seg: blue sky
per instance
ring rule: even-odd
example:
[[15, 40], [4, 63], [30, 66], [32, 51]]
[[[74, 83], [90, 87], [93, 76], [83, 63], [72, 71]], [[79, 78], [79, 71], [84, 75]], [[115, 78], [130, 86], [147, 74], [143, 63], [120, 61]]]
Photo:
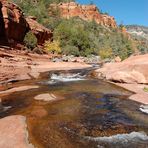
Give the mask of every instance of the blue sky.
[[[131, 24], [136, 24], [141, 25], [148, 26], [148, 0], [92, 0], [93, 3], [97, 5], [99, 9], [100, 9], [104, 12], [108, 12], [110, 15], [114, 16], [118, 24], [122, 23], [126, 25]], [[90, 0], [78, 0], [76, 1], [82, 4], [88, 4], [92, 1]]]

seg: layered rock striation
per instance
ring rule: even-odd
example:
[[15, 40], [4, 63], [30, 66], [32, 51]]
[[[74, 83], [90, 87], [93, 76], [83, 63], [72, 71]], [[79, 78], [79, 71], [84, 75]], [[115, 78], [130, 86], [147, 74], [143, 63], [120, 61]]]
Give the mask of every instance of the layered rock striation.
[[102, 25], [108, 27], [116, 28], [117, 26], [116, 22], [114, 18], [115, 17], [108, 16], [110, 15], [101, 14], [98, 9], [95, 5], [80, 5], [74, 2], [69, 2], [71, 3], [67, 3], [51, 4], [50, 7], [52, 9], [59, 9], [60, 13], [60, 16], [67, 19], [74, 17], [79, 17], [84, 20], [89, 21], [93, 21], [93, 20], [97, 23]]

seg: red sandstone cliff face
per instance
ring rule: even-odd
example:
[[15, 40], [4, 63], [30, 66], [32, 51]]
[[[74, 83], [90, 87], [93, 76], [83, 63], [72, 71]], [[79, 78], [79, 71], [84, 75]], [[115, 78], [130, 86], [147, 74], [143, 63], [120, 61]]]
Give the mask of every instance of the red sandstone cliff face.
[[71, 3], [59, 3], [58, 5], [56, 4], [50, 4], [51, 8], [56, 9], [57, 7], [60, 11], [60, 13], [61, 17], [69, 19], [69, 18], [74, 17], [79, 17], [84, 20], [89, 21], [95, 20], [97, 23], [105, 26], [108, 27], [116, 28], [117, 26], [116, 22], [114, 18], [115, 17], [107, 16], [109, 15], [100, 14], [96, 6], [94, 5], [80, 5], [74, 2], [69, 2]]
[[32, 18], [25, 18], [22, 11], [18, 6], [13, 3], [9, 2], [6, 0], [0, 0], [0, 43], [3, 44], [8, 44], [8, 43], [13, 45], [23, 42], [25, 36], [28, 31], [30, 30], [34, 33], [37, 38], [38, 42], [39, 45], [43, 44], [46, 40], [48, 40], [52, 38], [52, 31], [46, 28], [40, 24], [35, 20]]
[[52, 40], [53, 32], [52, 34], [51, 30], [48, 29], [42, 25], [38, 23], [35, 19], [36, 18], [29, 17], [27, 18], [26, 19], [27, 23], [29, 24], [29, 28], [33, 33], [36, 37], [39, 45], [41, 45], [47, 40]]
[[22, 42], [26, 33], [28, 30], [28, 24], [25, 19], [21, 10], [18, 6], [12, 3], [10, 3], [4, 0], [0, 0], [0, 18], [1, 18], [0, 22], [1, 26], [0, 29], [1, 35], [0, 33], [1, 38], [3, 41], [12, 42], [12, 40], [15, 41]]

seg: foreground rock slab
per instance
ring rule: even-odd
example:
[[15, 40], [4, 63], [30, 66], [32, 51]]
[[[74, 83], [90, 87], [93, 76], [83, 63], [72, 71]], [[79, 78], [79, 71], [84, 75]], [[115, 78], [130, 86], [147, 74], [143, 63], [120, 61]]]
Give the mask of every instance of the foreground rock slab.
[[26, 122], [26, 118], [23, 116], [17, 115], [15, 116], [10, 116], [0, 119], [0, 148], [33, 148], [33, 145], [31, 144], [29, 144], [28, 137], [27, 127]]

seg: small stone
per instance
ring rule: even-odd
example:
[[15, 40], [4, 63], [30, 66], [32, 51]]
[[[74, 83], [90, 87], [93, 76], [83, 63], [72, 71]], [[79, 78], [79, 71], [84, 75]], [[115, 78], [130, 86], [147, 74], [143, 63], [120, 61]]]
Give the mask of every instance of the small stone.
[[116, 62], [121, 62], [122, 61], [120, 57], [118, 56], [113, 60]]

